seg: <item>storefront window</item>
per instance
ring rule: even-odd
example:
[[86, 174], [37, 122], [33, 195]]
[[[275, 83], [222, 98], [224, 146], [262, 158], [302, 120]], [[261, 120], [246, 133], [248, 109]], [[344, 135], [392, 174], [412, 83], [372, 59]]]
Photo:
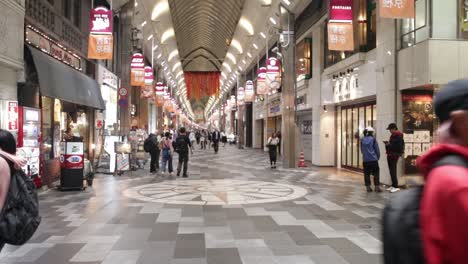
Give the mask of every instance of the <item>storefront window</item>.
[[306, 38], [299, 42], [296, 46], [296, 80], [299, 81], [306, 79], [310, 79], [311, 77], [311, 55], [312, 39], [308, 38]]
[[53, 149], [53, 116], [54, 100], [48, 97], [42, 96], [42, 134], [43, 141], [42, 148], [41, 152], [44, 160], [48, 160], [53, 158], [52, 147]]
[[363, 135], [364, 129], [368, 126], [375, 127], [376, 107], [375, 103], [368, 103], [359, 105], [342, 107], [341, 112], [341, 127], [339, 128], [341, 131], [341, 165], [346, 168], [358, 170], [363, 170], [361, 151], [360, 148], [360, 140]]

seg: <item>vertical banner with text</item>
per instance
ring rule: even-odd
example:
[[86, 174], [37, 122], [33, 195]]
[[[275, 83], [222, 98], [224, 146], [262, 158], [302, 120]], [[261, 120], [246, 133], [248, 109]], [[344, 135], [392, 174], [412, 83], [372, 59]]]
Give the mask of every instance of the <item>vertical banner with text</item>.
[[379, 0], [380, 12], [380, 16], [386, 18], [402, 19], [407, 18], [415, 18], [415, 0]]
[[145, 72], [144, 67], [145, 69], [144, 60], [144, 56], [140, 53], [136, 53], [132, 55], [131, 66], [131, 85], [134, 86], [144, 86], [145, 84]]
[[112, 59], [113, 51], [113, 16], [112, 11], [104, 7], [97, 7], [92, 10], [90, 14], [89, 29], [90, 34], [88, 44], [88, 59], [97, 59], [108, 60]]

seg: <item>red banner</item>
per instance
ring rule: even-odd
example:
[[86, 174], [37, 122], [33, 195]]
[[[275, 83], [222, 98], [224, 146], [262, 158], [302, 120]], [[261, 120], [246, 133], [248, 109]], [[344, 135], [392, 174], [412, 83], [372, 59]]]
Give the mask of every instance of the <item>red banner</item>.
[[330, 0], [330, 20], [333, 21], [353, 21], [353, 0]]
[[190, 99], [195, 99], [199, 100], [203, 97], [206, 97], [219, 94], [219, 89], [220, 85], [219, 81], [220, 77], [220, 72], [187, 72], [184, 74], [187, 87], [187, 97]]
[[107, 8], [103, 7], [96, 7], [95, 9], [91, 10], [90, 17], [89, 28], [89, 32], [93, 34], [112, 34], [113, 30], [113, 19], [112, 10], [108, 10]]

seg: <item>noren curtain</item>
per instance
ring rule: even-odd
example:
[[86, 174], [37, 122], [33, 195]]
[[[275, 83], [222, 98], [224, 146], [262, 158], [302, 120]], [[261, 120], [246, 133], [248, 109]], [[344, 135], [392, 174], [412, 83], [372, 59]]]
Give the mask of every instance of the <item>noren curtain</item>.
[[184, 74], [187, 87], [187, 97], [190, 99], [194, 99], [199, 100], [203, 97], [207, 96], [218, 95], [219, 94], [220, 84], [219, 85], [220, 72], [187, 72]]

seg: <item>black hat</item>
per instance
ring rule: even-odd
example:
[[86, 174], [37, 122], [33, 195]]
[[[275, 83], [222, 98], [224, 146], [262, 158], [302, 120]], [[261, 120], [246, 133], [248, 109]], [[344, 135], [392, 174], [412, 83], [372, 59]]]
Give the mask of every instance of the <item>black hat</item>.
[[461, 79], [463, 80], [458, 80], [448, 83], [441, 91], [436, 94], [434, 101], [434, 106], [436, 115], [438, 116], [441, 122], [447, 121], [450, 117], [450, 115], [453, 111], [460, 110], [468, 110], [468, 79]]
[[396, 124], [394, 123], [392, 123], [388, 125], [387, 130], [394, 129], [398, 129]]

